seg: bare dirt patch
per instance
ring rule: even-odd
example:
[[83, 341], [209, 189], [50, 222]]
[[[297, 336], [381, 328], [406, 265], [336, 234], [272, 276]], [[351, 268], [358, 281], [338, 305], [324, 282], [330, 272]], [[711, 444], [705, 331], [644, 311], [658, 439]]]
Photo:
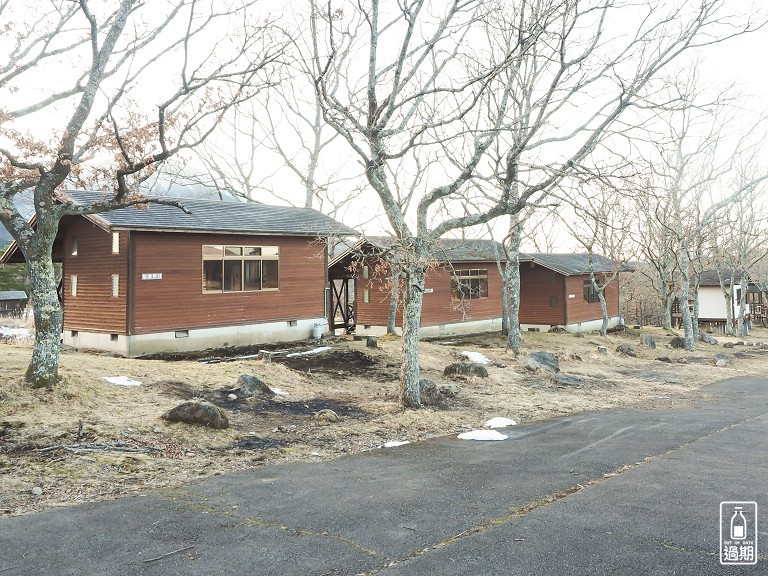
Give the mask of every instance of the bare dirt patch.
[[[173, 359], [124, 359], [101, 354], [64, 350], [61, 359], [61, 383], [52, 390], [31, 390], [21, 380], [32, 350], [28, 344], [0, 344], [0, 515], [20, 514], [171, 486], [233, 470], [291, 461], [331, 459], [341, 454], [378, 449], [389, 440], [416, 440], [479, 428], [491, 417], [503, 416], [526, 422], [562, 415], [632, 405], [658, 410], [705, 397], [701, 385], [737, 375], [765, 374], [766, 351], [747, 346], [726, 350], [721, 345], [730, 339], [719, 337], [720, 345], [699, 344], [693, 354], [666, 346], [672, 336], [660, 330], [642, 330], [657, 337], [658, 350], [640, 348], [640, 330], [601, 338], [597, 335], [525, 333], [523, 354], [518, 358], [505, 351], [503, 338], [495, 334], [463, 336], [422, 343], [421, 375], [440, 384], [452, 381], [461, 387], [446, 409], [401, 410], [397, 404], [400, 339], [379, 337], [379, 348], [371, 349], [347, 336], [322, 341], [330, 350], [302, 356], [276, 355], [271, 362], [254, 358], [232, 358], [216, 363], [202, 363], [201, 359], [222, 358], [212, 353]], [[161, 414], [190, 398], [204, 398], [226, 410], [232, 427], [218, 430], [164, 421]], [[520, 363], [525, 354], [542, 349], [558, 356], [563, 373], [582, 378], [580, 386], [558, 386], [544, 373], [529, 372]], [[488, 377], [443, 377], [444, 367], [460, 359], [462, 350], [479, 351], [491, 360]], [[229, 397], [241, 374], [251, 374], [287, 394], [266, 398]], [[141, 382], [141, 386], [127, 387], [107, 383], [103, 377], [122, 376]], [[320, 410], [333, 410], [341, 419], [337, 422], [321, 422], [314, 417]], [[620, 343], [637, 346], [637, 359], [614, 352]], [[725, 368], [714, 367], [714, 353], [724, 352], [734, 361]], [[312, 350], [317, 344], [309, 341], [290, 346], [292, 351]], [[768, 340], [768, 332], [754, 332], [751, 341]], [[609, 354], [598, 354], [597, 343], [606, 346]], [[660, 356], [667, 356], [672, 362], [657, 362]], [[252, 354], [259, 349], [237, 351]]]

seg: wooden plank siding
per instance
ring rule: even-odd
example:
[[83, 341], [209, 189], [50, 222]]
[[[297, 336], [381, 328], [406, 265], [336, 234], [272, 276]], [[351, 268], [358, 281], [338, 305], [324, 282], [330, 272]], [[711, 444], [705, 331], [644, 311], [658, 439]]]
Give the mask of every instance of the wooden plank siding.
[[[247, 324], [262, 322], [318, 318], [323, 317], [326, 280], [326, 261], [324, 245], [302, 237], [161, 233], [139, 232], [133, 231], [133, 269], [132, 276], [134, 300], [131, 305], [133, 312], [132, 335], [160, 331]], [[221, 245], [279, 246], [279, 288], [275, 290], [221, 293], [202, 293], [202, 245]], [[141, 280], [142, 274], [155, 274], [162, 273], [162, 280]]]
[[520, 263], [520, 299], [519, 322], [523, 324], [559, 325], [565, 324], [566, 297], [565, 288], [565, 276], [549, 269], [532, 263]]
[[[471, 263], [453, 263], [453, 270], [483, 269], [488, 271], [488, 297], [462, 302], [451, 299], [451, 269], [442, 266], [428, 271], [425, 282], [425, 290], [433, 290], [424, 294], [421, 321], [421, 326], [431, 326], [468, 321], [482, 320], [501, 317], [501, 280], [495, 262], [475, 262]], [[363, 279], [363, 267], [359, 266], [356, 271], [355, 294], [356, 301], [357, 323], [362, 326], [386, 326], [388, 321], [390, 300], [390, 287], [387, 279], [388, 269], [381, 265], [377, 270], [379, 276]], [[399, 306], [396, 323], [402, 327], [402, 310]], [[368, 302], [365, 303], [364, 290], [368, 290]], [[372, 277], [374, 266], [369, 263], [369, 269]]]
[[[566, 277], [566, 283], [567, 293], [574, 294], [574, 299], [568, 299], [568, 305], [566, 323], [583, 322], [602, 318], [602, 313], [599, 301], [592, 303], [587, 302], [584, 297], [584, 282], [589, 280], [589, 274], [585, 275], [577, 275]], [[619, 316], [619, 280], [615, 279], [604, 291], [607, 307], [609, 317]]]
[[[127, 325], [126, 299], [128, 272], [128, 241], [126, 232], [120, 234], [119, 254], [112, 253], [112, 235], [83, 218], [67, 218], [62, 223], [63, 233], [63, 271], [64, 329], [69, 330], [87, 330], [95, 332], [125, 334]], [[112, 297], [112, 274], [119, 275], [119, 297]], [[73, 275], [77, 275], [77, 296], [71, 296], [71, 283]], [[72, 242], [77, 239], [77, 255], [72, 255]]]

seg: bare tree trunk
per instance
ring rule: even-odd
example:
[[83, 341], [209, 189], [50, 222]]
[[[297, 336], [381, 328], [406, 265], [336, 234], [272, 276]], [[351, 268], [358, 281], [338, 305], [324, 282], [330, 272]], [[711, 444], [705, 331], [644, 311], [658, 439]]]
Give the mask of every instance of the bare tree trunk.
[[607, 336], [608, 322], [608, 318], [607, 305], [605, 297], [603, 290], [598, 290], [597, 292], [601, 307], [602, 317], [602, 322], [600, 332], [603, 337]]
[[421, 408], [420, 397], [419, 338], [420, 322], [423, 299], [423, 289], [426, 273], [422, 265], [409, 266], [405, 274], [407, 284], [404, 292], [402, 350], [402, 364], [400, 374], [400, 402], [403, 407], [414, 408]]
[[[507, 348], [511, 350], [516, 354], [520, 352], [522, 338], [519, 319], [520, 299], [520, 279], [519, 258], [521, 239], [521, 227], [519, 213], [510, 214], [509, 247], [507, 251], [506, 273], [509, 302], [508, 307], [509, 312]], [[517, 198], [517, 184], [515, 180], [512, 186], [513, 198]]]
[[749, 327], [745, 319], [746, 307], [746, 300], [749, 284], [748, 277], [746, 274], [742, 273], [741, 287], [739, 301], [739, 311], [738, 318], [739, 336], [746, 337], [749, 335]]
[[399, 270], [395, 270], [392, 274], [391, 279], [392, 284], [391, 289], [390, 302], [387, 329], [387, 334], [396, 334], [396, 320], [399, 301], [400, 283], [400, 277], [401, 275]]
[[674, 298], [671, 296], [664, 298], [663, 307], [663, 312], [662, 325], [663, 329], [668, 330], [672, 330], [672, 309]]
[[690, 288], [689, 263], [687, 252], [685, 249], [681, 250], [680, 263], [680, 277], [681, 281], [680, 296], [680, 302], [685, 343], [685, 349], [689, 351], [693, 351], [695, 347], [695, 337], [693, 328], [691, 311], [689, 306]]
[[693, 293], [693, 308], [692, 325], [694, 341], [697, 341], [699, 336], [699, 328], [700, 306], [699, 297], [700, 277], [697, 273], [695, 277]]
[[51, 251], [57, 228], [56, 224], [49, 230], [42, 219], [37, 223], [38, 238], [32, 254], [26, 255], [30, 286], [30, 291], [34, 296], [34, 319], [36, 336], [31, 360], [26, 372], [26, 380], [33, 388], [53, 387], [58, 380], [58, 366], [63, 320], [63, 312], [58, 299], [56, 277], [51, 255]]

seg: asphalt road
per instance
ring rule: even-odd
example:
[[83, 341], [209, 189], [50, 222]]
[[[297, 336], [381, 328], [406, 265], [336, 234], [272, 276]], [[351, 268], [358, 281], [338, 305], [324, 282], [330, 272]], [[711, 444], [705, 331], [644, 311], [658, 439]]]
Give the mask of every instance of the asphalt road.
[[[0, 575], [257, 575], [262, 576], [415, 575], [677, 575], [768, 574], [768, 379], [740, 378], [707, 386], [712, 399], [685, 407], [663, 410], [626, 409], [585, 414], [507, 429], [508, 441], [472, 442], [446, 438], [322, 462], [265, 467], [213, 478], [172, 490], [0, 520]], [[758, 563], [752, 567], [720, 565], [720, 501], [756, 501], [758, 509]]]

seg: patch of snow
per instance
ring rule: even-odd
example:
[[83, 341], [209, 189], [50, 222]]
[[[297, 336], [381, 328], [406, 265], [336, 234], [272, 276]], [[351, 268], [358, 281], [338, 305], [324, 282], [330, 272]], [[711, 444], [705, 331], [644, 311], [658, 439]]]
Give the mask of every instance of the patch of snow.
[[4, 326], [0, 326], [0, 339], [9, 339], [20, 340], [33, 339], [34, 337], [33, 333], [30, 329], [24, 328], [15, 328]]
[[141, 382], [133, 380], [125, 376], [118, 376], [114, 377], [103, 377], [103, 380], [116, 385], [127, 386], [141, 386], [142, 384]]
[[300, 352], [291, 353], [286, 355], [286, 357], [292, 357], [310, 355], [320, 353], [327, 350], [331, 349], [330, 345], [322, 347], [315, 348], [311, 350]]
[[490, 365], [494, 363], [481, 353], [472, 351], [462, 351], [460, 355], [465, 357], [471, 361], [479, 364]]
[[270, 388], [274, 394], [278, 395], [286, 396], [290, 394], [278, 388]]
[[458, 435], [458, 439], [469, 440], [492, 441], [498, 441], [507, 439], [509, 437], [494, 430], [473, 430], [473, 431], [462, 433]]
[[411, 443], [408, 441], [389, 441], [385, 443], [384, 443], [383, 447], [388, 448], [396, 447], [409, 444]]
[[495, 417], [483, 423], [486, 428], [502, 428], [517, 425], [516, 421], [512, 419], [503, 417]]
[[322, 455], [318, 452], [311, 452], [310, 455], [315, 457], [319, 457]]

